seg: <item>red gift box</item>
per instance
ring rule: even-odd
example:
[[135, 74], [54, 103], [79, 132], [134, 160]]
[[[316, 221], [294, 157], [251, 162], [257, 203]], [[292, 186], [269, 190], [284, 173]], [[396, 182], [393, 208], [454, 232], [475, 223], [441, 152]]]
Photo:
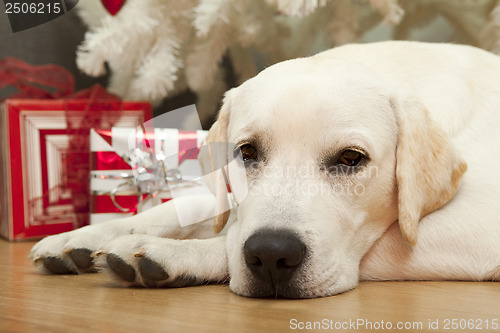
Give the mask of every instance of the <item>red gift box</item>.
[[90, 126], [113, 126], [136, 127], [151, 118], [151, 105], [145, 102], [123, 102], [106, 98], [96, 100], [96, 95], [102, 96], [105, 90], [94, 89], [76, 94], [67, 99], [47, 100], [22, 100], [10, 99], [5, 101], [0, 113], [0, 174], [2, 178], [2, 188], [0, 196], [1, 235], [11, 240], [37, 238], [71, 230], [88, 223], [88, 202], [89, 198], [88, 179], [89, 172], [88, 155], [88, 138]]
[[[165, 173], [155, 174], [155, 171], [167, 170], [167, 177], [179, 177], [176, 186], [185, 187], [184, 191], [198, 191], [209, 192], [205, 186], [194, 181], [202, 176], [200, 166], [197, 158], [200, 148], [206, 139], [207, 131], [181, 131], [174, 129], [152, 128], [145, 132], [131, 128], [114, 127], [110, 129], [92, 129], [90, 134], [91, 166], [91, 194], [90, 223], [95, 224], [136, 214], [172, 198], [167, 184], [160, 185], [165, 179]], [[130, 152], [140, 150], [141, 155], [149, 166], [149, 171], [146, 165], [138, 165], [139, 161], [130, 156]], [[142, 176], [147, 176], [148, 181], [141, 182]], [[158, 182], [151, 181], [155, 176]]]

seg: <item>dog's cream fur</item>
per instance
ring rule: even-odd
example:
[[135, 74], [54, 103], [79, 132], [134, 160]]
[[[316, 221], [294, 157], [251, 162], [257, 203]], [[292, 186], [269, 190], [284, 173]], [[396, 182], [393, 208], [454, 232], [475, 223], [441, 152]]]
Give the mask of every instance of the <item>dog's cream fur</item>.
[[[500, 58], [481, 50], [465, 46], [403, 42], [386, 42], [373, 44], [343, 46], [311, 57], [286, 61], [270, 67], [227, 94], [218, 119], [210, 131], [209, 140], [239, 144], [251, 142], [259, 145], [262, 159], [247, 175], [250, 188], [227, 227], [227, 235], [211, 238], [213, 220], [180, 228], [172, 201], [135, 216], [46, 238], [32, 249], [33, 260], [43, 269], [43, 259], [49, 257], [61, 258], [71, 270], [80, 272], [68, 254], [74, 249], [86, 248], [106, 255], [115, 254], [137, 270], [133, 285], [147, 285], [137, 268], [137, 258], [146, 257], [159, 264], [169, 275], [169, 280], [156, 282], [158, 287], [179, 276], [193, 276], [198, 281], [222, 281], [229, 278], [231, 290], [245, 296], [278, 295], [303, 298], [333, 295], [356, 287], [359, 280], [445, 280], [500, 280], [500, 95]], [[262, 228], [293, 230], [307, 247], [306, 257], [287, 285], [273, 290], [251, 275], [243, 256], [243, 245], [249, 237]], [[346, 174], [321, 172], [326, 158], [354, 146], [370, 155], [364, 173]], [[214, 206], [224, 207], [225, 202], [201, 196], [193, 199], [193, 207]], [[225, 183], [215, 176], [210, 184], [215, 193], [224, 193]], [[216, 217], [215, 227], [218, 232], [226, 223], [229, 213]], [[204, 167], [211, 166], [210, 156], [205, 156]]]

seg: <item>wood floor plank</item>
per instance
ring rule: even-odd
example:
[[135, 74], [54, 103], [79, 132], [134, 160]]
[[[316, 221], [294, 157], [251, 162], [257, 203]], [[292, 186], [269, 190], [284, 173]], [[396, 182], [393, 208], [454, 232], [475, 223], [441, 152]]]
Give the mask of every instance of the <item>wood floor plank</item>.
[[[103, 274], [52, 276], [38, 274], [26, 257], [34, 242], [11, 243], [0, 239], [0, 332], [245, 332], [283, 332], [306, 331], [307, 325], [315, 326], [330, 332], [383, 332], [387, 331], [430, 332], [500, 332], [500, 283], [448, 282], [362, 282], [357, 289], [337, 296], [309, 300], [261, 299], [244, 298], [231, 293], [227, 285], [215, 285], [176, 289], [146, 289], [117, 287]], [[396, 330], [398, 323], [415, 326], [406, 330]], [[453, 329], [453, 318], [458, 327]], [[464, 324], [473, 325], [462, 329]]]

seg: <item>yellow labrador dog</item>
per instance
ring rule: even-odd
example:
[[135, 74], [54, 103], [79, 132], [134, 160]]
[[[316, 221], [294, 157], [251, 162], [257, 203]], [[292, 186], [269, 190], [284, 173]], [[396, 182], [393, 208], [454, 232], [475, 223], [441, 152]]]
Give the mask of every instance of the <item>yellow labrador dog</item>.
[[[409, 42], [384, 42], [372, 44], [342, 46], [311, 57], [286, 61], [267, 68], [255, 77], [227, 93], [217, 121], [209, 132], [208, 141], [235, 143], [236, 149], [224, 152], [227, 157], [238, 153], [245, 165], [248, 191], [237, 208], [201, 223], [181, 228], [172, 201], [135, 216], [45, 238], [32, 249], [31, 257], [41, 270], [51, 273], [83, 273], [96, 271], [101, 265], [124, 284], [151, 287], [176, 287], [228, 281], [233, 292], [250, 297], [278, 296], [296, 298], [309, 298], [333, 295], [355, 288], [359, 280], [500, 280], [500, 58], [481, 50], [466, 46]], [[216, 176], [210, 183], [217, 197], [201, 196], [192, 198], [191, 208], [198, 209], [224, 205], [224, 183]], [[203, 167], [212, 165], [210, 152]], [[224, 235], [216, 235], [227, 223]]]

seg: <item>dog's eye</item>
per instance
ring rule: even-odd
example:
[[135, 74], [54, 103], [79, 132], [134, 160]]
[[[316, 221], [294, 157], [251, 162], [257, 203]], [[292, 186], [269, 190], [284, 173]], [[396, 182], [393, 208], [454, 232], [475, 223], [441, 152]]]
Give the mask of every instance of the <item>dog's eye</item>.
[[242, 155], [243, 161], [255, 160], [257, 157], [257, 149], [253, 146], [250, 144], [245, 144], [240, 147], [240, 151]]
[[362, 153], [354, 150], [344, 150], [340, 155], [337, 161], [337, 165], [338, 164], [344, 165], [352, 167], [359, 165], [363, 160], [365, 157]]

